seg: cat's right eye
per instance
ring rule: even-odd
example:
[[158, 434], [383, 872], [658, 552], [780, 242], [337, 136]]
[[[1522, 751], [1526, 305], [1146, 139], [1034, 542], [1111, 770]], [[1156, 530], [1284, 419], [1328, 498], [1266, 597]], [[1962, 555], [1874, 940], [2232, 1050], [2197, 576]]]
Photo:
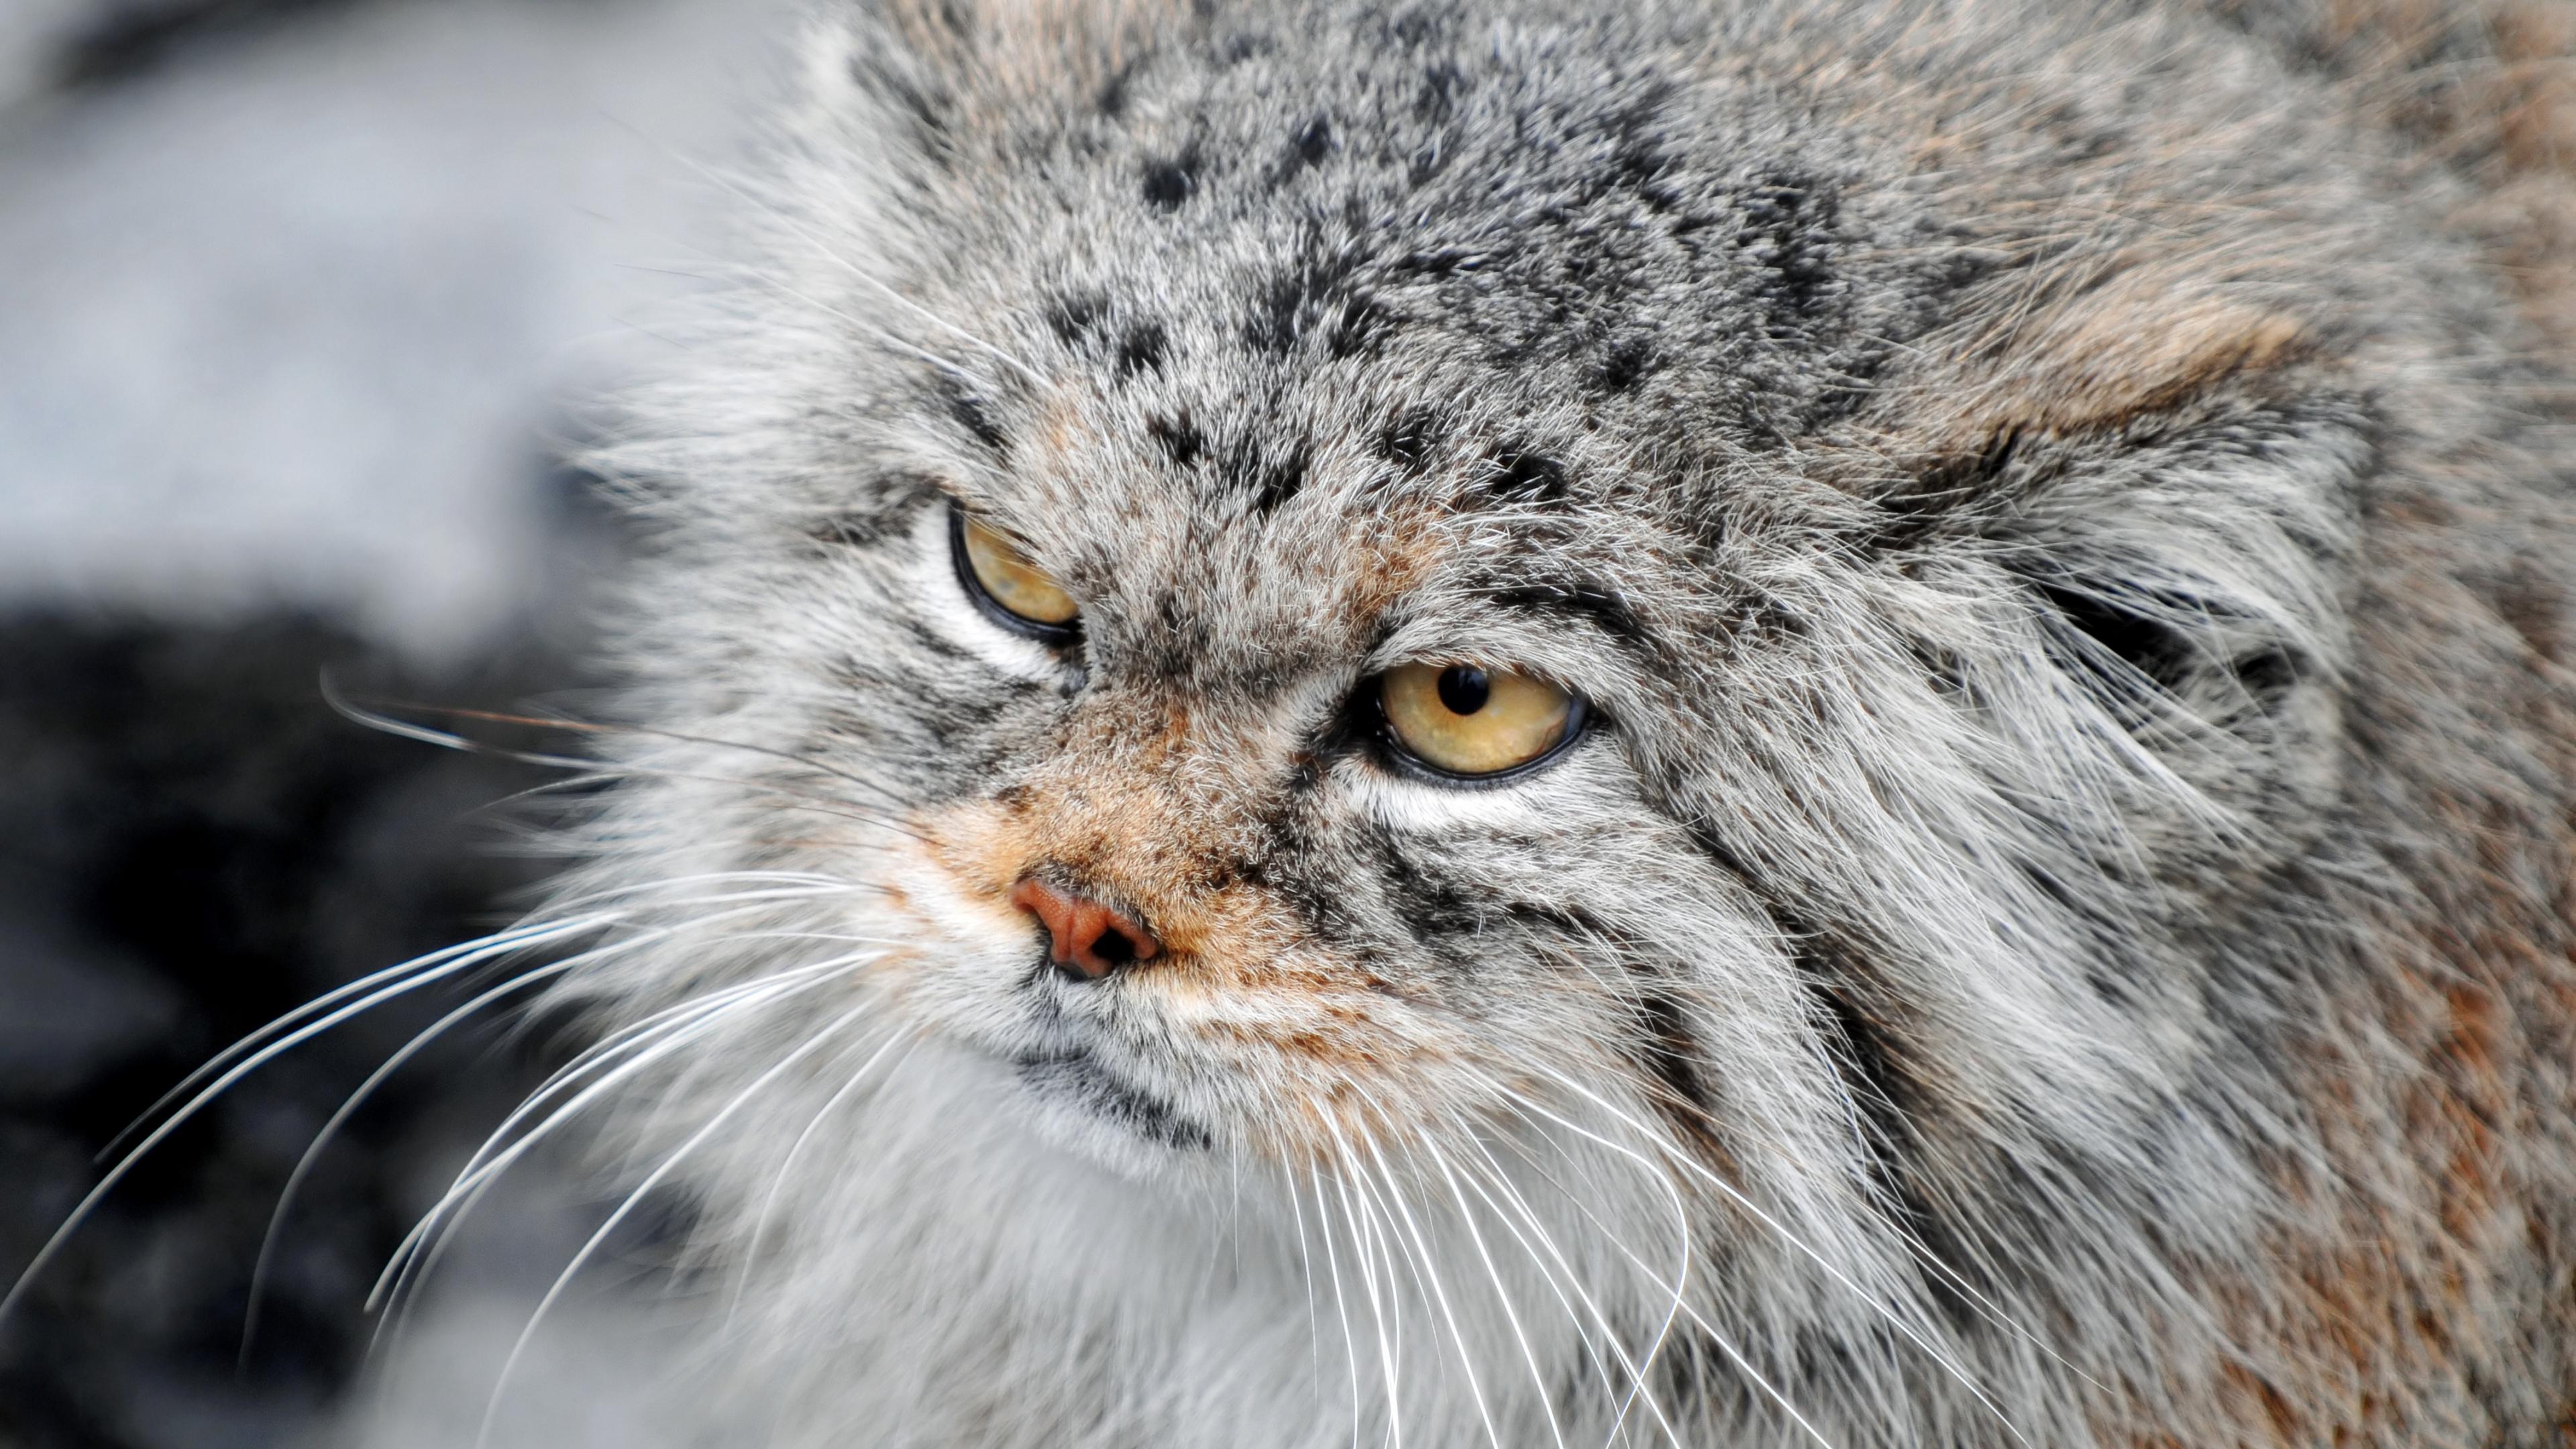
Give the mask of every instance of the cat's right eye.
[[956, 570], [962, 587], [986, 615], [1010, 631], [1054, 645], [1070, 642], [1079, 631], [1079, 607], [1073, 598], [1045, 572], [1034, 565], [1008, 536], [958, 509], [952, 509], [951, 542]]

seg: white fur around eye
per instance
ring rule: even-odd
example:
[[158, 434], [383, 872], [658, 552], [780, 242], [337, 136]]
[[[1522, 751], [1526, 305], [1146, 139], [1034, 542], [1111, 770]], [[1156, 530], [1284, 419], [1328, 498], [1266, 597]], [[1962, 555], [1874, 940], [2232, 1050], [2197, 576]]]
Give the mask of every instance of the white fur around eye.
[[922, 620], [940, 636], [984, 659], [999, 671], [1015, 678], [1052, 684], [1064, 682], [1078, 671], [1065, 653], [1036, 640], [1012, 633], [987, 616], [966, 593], [954, 560], [949, 506], [924, 507], [913, 531], [914, 558], [909, 581], [920, 604]]
[[1618, 750], [1595, 730], [1565, 746], [1563, 756], [1530, 773], [1488, 783], [1451, 784], [1404, 775], [1365, 755], [1347, 760], [1336, 773], [1359, 806], [1376, 819], [1401, 832], [1426, 834], [1461, 828], [1492, 831], [1543, 831], [1560, 825], [1570, 816], [1642, 808]]

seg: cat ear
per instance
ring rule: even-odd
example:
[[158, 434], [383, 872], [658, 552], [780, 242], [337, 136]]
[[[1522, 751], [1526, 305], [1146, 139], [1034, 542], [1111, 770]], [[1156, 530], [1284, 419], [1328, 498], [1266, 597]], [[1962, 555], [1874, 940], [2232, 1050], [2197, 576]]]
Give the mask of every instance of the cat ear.
[[2071, 278], [2060, 282], [2058, 297], [2026, 300], [1950, 340], [1941, 414], [1923, 421], [1955, 441], [2010, 435], [2102, 433], [2178, 407], [2241, 381], [2258, 380], [2315, 354], [2312, 331], [2290, 312], [2266, 304], [2254, 286], [2210, 282], [2184, 267], [2131, 266], [2105, 279]]
[[2054, 692], [2104, 712], [2212, 795], [2231, 796], [2268, 773], [2242, 747], [2294, 769], [2284, 754], [2325, 727], [2323, 686], [2339, 678], [2349, 649], [2343, 607], [2357, 534], [2358, 479], [2374, 464], [2373, 427], [2361, 402], [2339, 386], [2308, 325], [2242, 291], [2141, 270], [2020, 312], [1984, 333], [1952, 337], [1937, 386], [1907, 389], [1909, 481], [1881, 497], [1896, 550], [1971, 560], [2055, 669]]

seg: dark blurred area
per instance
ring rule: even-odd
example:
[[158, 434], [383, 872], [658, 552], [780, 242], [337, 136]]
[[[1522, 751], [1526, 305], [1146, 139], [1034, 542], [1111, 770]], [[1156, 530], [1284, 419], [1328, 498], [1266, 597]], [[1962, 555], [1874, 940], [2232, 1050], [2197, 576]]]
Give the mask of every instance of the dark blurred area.
[[[594, 399], [651, 357], [653, 310], [689, 293], [705, 253], [685, 240], [704, 205], [697, 160], [726, 161], [746, 99], [765, 90], [777, 5], [746, 0], [0, 0], [0, 1287], [18, 1276], [107, 1168], [93, 1156], [212, 1053], [338, 985], [505, 924], [535, 899], [560, 772], [372, 731], [333, 711], [321, 683], [423, 709], [554, 707], [585, 699], [588, 587], [618, 553], [616, 530], [560, 462]], [[278, 1056], [152, 1150], [44, 1264], [0, 1328], [0, 1449], [472, 1444], [506, 1348], [600, 1210], [561, 1156], [536, 1155], [527, 1185], [497, 1194], [426, 1299], [402, 1386], [371, 1347], [367, 1289], [416, 1218], [560, 1048], [506, 1012], [453, 1030], [383, 1085], [316, 1160], [282, 1223], [245, 1350], [254, 1263], [287, 1179], [325, 1121], [380, 1064], [466, 995], [457, 983], [426, 987]], [[493, 1444], [676, 1444], [678, 1416], [653, 1402], [614, 1271], [607, 1287], [566, 1300]]]
[[[493, 927], [496, 909], [528, 885], [536, 863], [495, 853], [487, 807], [543, 780], [537, 770], [358, 729], [322, 704], [321, 673], [381, 672], [364, 641], [314, 617], [283, 613], [219, 626], [29, 613], [0, 627], [0, 1020], [0, 1158], [12, 1166], [0, 1209], [0, 1262], [26, 1264], [99, 1176], [91, 1156], [213, 1052], [340, 983]], [[364, 1346], [366, 1288], [420, 1208], [422, 1189], [465, 1124], [496, 1122], [526, 1083], [525, 1053], [496, 1053], [489, 1032], [460, 1032], [387, 1082], [307, 1177], [264, 1286], [257, 1339], [242, 1353], [253, 1257], [293, 1164], [349, 1091], [458, 995], [433, 986], [301, 1046], [223, 1093], [209, 1113], [155, 1148], [80, 1227], [0, 1332], [0, 1441], [26, 1446], [251, 1446], [281, 1443], [348, 1382]], [[523, 656], [393, 692], [499, 700], [564, 677], [565, 660]]]

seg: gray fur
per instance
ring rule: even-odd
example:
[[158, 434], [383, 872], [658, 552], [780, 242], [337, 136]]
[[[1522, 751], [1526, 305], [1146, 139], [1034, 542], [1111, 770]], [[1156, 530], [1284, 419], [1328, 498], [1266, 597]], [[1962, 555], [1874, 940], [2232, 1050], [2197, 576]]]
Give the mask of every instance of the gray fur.
[[[640, 1179], [687, 1186], [711, 1262], [746, 1284], [722, 1352], [777, 1444], [2173, 1444], [2542, 1444], [2576, 1406], [2576, 1138], [2571, 1109], [2565, 365], [2502, 264], [2478, 155], [2425, 140], [2300, 6], [1889, 1], [941, 6], [826, 6], [754, 217], [743, 283], [603, 462], [657, 538], [623, 611], [634, 723], [567, 900], [615, 898], [627, 944], [567, 984], [640, 1051], [613, 1090]], [[1349, 701], [1391, 663], [1458, 659], [1530, 668], [1592, 700], [1599, 724], [1551, 767], [1485, 790], [1413, 779], [1378, 754]], [[1002, 634], [965, 604], [944, 552], [948, 498], [1016, 531], [1085, 608], [1072, 658]], [[1032, 924], [995, 898], [1017, 868], [1092, 890], [1197, 944], [1091, 987], [1046, 974]], [[2495, 62], [2503, 9], [2444, 33], [2449, 72]]]

